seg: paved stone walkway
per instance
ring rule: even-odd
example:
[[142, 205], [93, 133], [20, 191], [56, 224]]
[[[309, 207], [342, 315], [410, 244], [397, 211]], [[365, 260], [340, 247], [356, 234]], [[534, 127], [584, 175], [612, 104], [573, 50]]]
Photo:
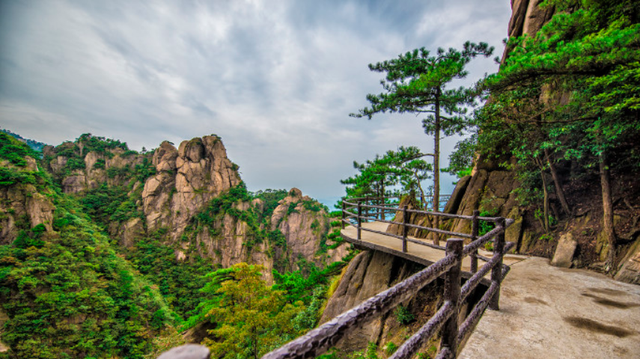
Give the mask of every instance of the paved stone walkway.
[[485, 358], [520, 358], [524, 359], [545, 358], [636, 358], [640, 358], [640, 286], [618, 282], [607, 277], [587, 270], [557, 268], [549, 265], [548, 259], [533, 257], [511, 266], [511, 270], [503, 282], [502, 287], [499, 311], [487, 310], [458, 358], [472, 359]]
[[[509, 359], [618, 358], [640, 359], [640, 286], [618, 282], [607, 277], [587, 270], [557, 268], [549, 265], [549, 259], [512, 255], [507, 255], [504, 262], [512, 268], [502, 284], [500, 311], [487, 310], [458, 358], [473, 359]], [[362, 230], [362, 240], [397, 251], [402, 251], [402, 240]], [[445, 252], [409, 242], [407, 253], [434, 262], [442, 258]], [[362, 226], [380, 231], [386, 231], [386, 223], [374, 222]], [[357, 232], [355, 227], [350, 226], [341, 231], [346, 237], [356, 238]], [[463, 270], [469, 270], [468, 257], [463, 263]]]
[[[402, 240], [400, 239], [362, 230], [361, 233], [363, 241], [371, 243], [397, 251], [402, 252]], [[407, 247], [407, 253], [414, 256], [427, 260], [433, 263], [441, 259], [445, 256], [445, 252], [440, 250], [414, 243], [408, 242]], [[362, 223], [363, 228], [367, 228], [379, 231], [385, 231], [388, 225], [381, 222]], [[504, 263], [508, 265], [518, 262], [527, 258], [526, 256], [507, 254], [504, 259]], [[340, 232], [345, 237], [357, 239], [357, 229], [353, 226], [348, 226]], [[463, 259], [462, 268], [465, 272], [470, 270], [470, 259], [467, 257]], [[479, 254], [490, 258], [491, 253], [480, 250]], [[481, 260], [479, 260], [478, 266], [480, 267], [485, 263]], [[409, 238], [425, 241], [425, 239], [419, 239], [409, 236]], [[441, 245], [445, 244], [447, 240], [441, 240]]]

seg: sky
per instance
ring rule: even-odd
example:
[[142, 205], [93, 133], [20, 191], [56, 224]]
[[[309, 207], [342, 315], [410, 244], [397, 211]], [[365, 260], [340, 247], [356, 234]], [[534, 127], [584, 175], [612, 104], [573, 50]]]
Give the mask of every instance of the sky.
[[[400, 146], [417, 146], [425, 152], [433, 152], [433, 139], [421, 128], [421, 118], [411, 114], [379, 114], [371, 120], [348, 117], [367, 105], [366, 94], [381, 92], [381, 74], [369, 71], [367, 64], [392, 59], [415, 48], [460, 48], [465, 41], [486, 42], [496, 47], [494, 55], [501, 55], [511, 10], [509, 0], [305, 1], [267, 0], [199, 1], [63, 0], [39, 1], [0, 0], [0, 126], [32, 139], [55, 145], [87, 133], [123, 141], [135, 150], [156, 148], [164, 139], [174, 143], [211, 134], [221, 135], [230, 159], [240, 166], [240, 174], [250, 190], [295, 187], [329, 205], [345, 192], [339, 180], [354, 175], [353, 161], [363, 162]], [[498, 68], [493, 59], [476, 59], [468, 66], [469, 76], [452, 85], [469, 85]], [[459, 138], [443, 138], [441, 161], [447, 164], [448, 156]], [[441, 193], [451, 193], [454, 176], [443, 176]]]

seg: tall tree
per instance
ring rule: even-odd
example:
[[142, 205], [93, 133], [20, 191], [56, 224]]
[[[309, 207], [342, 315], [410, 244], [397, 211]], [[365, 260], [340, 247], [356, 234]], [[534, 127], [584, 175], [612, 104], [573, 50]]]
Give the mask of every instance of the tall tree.
[[213, 323], [216, 323], [216, 328], [209, 331], [213, 338], [206, 338], [203, 343], [210, 347], [215, 357], [220, 358], [258, 358], [275, 348], [294, 338], [302, 332], [294, 326], [296, 316], [304, 310], [302, 302], [291, 304], [287, 303], [284, 292], [275, 290], [270, 287], [260, 278], [262, 267], [239, 263], [228, 269], [222, 269], [212, 274], [212, 281], [210, 286], [205, 288], [209, 290], [215, 289], [215, 293], [218, 297], [215, 304], [209, 310], [207, 315]]
[[424, 113], [429, 115], [422, 121], [426, 133], [434, 136], [434, 211], [438, 208], [440, 165], [440, 135], [450, 136], [457, 133], [461, 134], [470, 124], [470, 119], [467, 115], [467, 105], [473, 104], [475, 91], [467, 88], [447, 89], [446, 85], [453, 80], [466, 77], [465, 66], [478, 55], [489, 57], [494, 50], [485, 43], [476, 43], [466, 42], [462, 51], [451, 48], [447, 51], [439, 47], [434, 57], [426, 48], [416, 49], [391, 60], [368, 65], [372, 71], [386, 73], [386, 77], [381, 82], [385, 92], [376, 95], [371, 93], [366, 97], [371, 106], [360, 110], [358, 114], [351, 114], [352, 117], [366, 117], [370, 120], [376, 113]]
[[367, 98], [371, 106], [360, 110], [357, 114], [350, 114], [354, 117], [366, 117], [370, 119], [376, 113], [405, 113], [428, 114], [423, 121], [423, 127], [426, 133], [434, 136], [434, 151], [433, 156], [434, 184], [433, 211], [439, 210], [440, 152], [440, 135], [450, 136], [457, 133], [461, 134], [470, 124], [466, 106], [474, 103], [475, 91], [468, 88], [447, 89], [446, 87], [452, 80], [466, 77], [467, 73], [465, 66], [476, 56], [490, 56], [494, 50], [485, 43], [477, 43], [465, 42], [462, 51], [451, 48], [447, 51], [439, 47], [434, 57], [426, 48], [416, 49], [391, 60], [369, 65], [370, 70], [387, 74], [381, 82], [384, 92], [377, 95], [368, 93]]

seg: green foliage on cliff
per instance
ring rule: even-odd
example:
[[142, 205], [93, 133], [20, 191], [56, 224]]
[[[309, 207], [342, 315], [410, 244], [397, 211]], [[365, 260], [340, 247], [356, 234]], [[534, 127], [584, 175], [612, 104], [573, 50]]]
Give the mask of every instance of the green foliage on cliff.
[[[55, 205], [55, 215], [52, 221], [31, 228], [29, 216], [16, 217], [17, 237], [12, 243], [0, 246], [0, 304], [8, 319], [1, 340], [12, 349], [0, 358], [26, 357], [33, 358], [105, 358], [114, 357], [139, 358], [157, 354], [162, 348], [182, 343], [176, 327], [186, 328], [202, 322], [208, 313], [217, 326], [211, 346], [225, 346], [224, 352], [263, 353], [309, 329], [317, 322], [322, 306], [327, 279], [341, 267], [333, 266], [323, 271], [301, 260], [303, 271], [296, 274], [296, 281], [306, 283], [291, 288], [294, 294], [268, 286], [256, 278], [256, 272], [243, 279], [236, 277], [236, 268], [216, 270], [210, 259], [205, 259], [193, 242], [186, 247], [166, 240], [166, 230], [161, 229], [135, 241], [127, 248], [119, 248], [115, 239], [108, 238], [106, 230], [135, 217], [143, 218], [141, 211], [141, 195], [144, 181], [156, 172], [147, 155], [134, 167], [106, 168], [114, 150], [126, 150], [126, 144], [84, 134], [74, 143], [63, 144], [54, 150], [54, 155], [67, 157], [67, 164], [58, 175], [59, 181], [85, 165], [83, 157], [92, 150], [101, 154], [92, 169], [111, 169], [112, 177], [118, 177], [116, 185], [102, 184], [97, 188], [75, 195], [63, 194], [47, 173], [27, 170], [25, 156], [34, 154], [23, 144], [8, 138], [6, 148], [21, 150], [3, 152], [11, 165], [0, 168], [0, 186], [32, 196], [36, 190]], [[249, 193], [243, 183], [214, 198], [193, 220], [184, 236], [185, 240], [207, 226], [215, 233], [220, 220], [227, 216], [246, 223], [247, 247], [251, 247], [266, 240], [273, 244], [271, 255], [288, 258], [286, 240], [280, 230], [271, 231], [270, 217], [278, 204], [289, 192], [282, 190]], [[234, 288], [250, 289], [257, 307], [230, 306]], [[320, 212], [322, 207], [314, 201], [305, 201], [302, 207], [311, 212]], [[211, 284], [212, 274], [226, 280]], [[177, 261], [176, 250], [183, 251], [185, 258]], [[316, 220], [312, 230], [321, 231], [320, 221]], [[258, 197], [263, 202], [246, 207]], [[307, 305], [293, 297], [301, 295]], [[4, 219], [14, 212], [2, 213]], [[283, 260], [281, 268], [291, 265]], [[243, 321], [234, 319], [245, 314]]]
[[185, 319], [199, 312], [195, 309], [210, 296], [200, 291], [207, 282], [206, 275], [215, 269], [210, 260], [197, 255], [191, 256], [184, 262], [177, 260], [173, 246], [168, 245], [160, 240], [161, 235], [151, 236], [137, 239], [132, 248], [123, 251], [128, 261], [151, 282], [155, 284], [169, 306], [178, 314]]
[[604, 0], [584, 2], [561, 0], [545, 1], [546, 6], [556, 6], [558, 11], [537, 35], [510, 39], [508, 45], [511, 50], [499, 73], [489, 77], [485, 84], [493, 99], [481, 112], [483, 133], [480, 139], [481, 148], [486, 152], [494, 151], [499, 143], [506, 152], [516, 155], [521, 169], [546, 170], [556, 159], [577, 159], [589, 167], [598, 164], [603, 153], [623, 148], [640, 134], [640, 123], [636, 120], [640, 105], [640, 1], [608, 1]]
[[0, 132], [0, 158], [8, 161], [15, 166], [23, 167], [27, 165], [25, 158], [27, 156], [34, 158], [38, 158], [38, 154], [27, 145], [11, 136], [3, 132]]
[[56, 232], [45, 232], [42, 224], [28, 231], [23, 231], [12, 244], [0, 246], [0, 298], [3, 310], [9, 317], [1, 340], [12, 348], [9, 355], [26, 358], [63, 358], [87, 357], [106, 358], [114, 356], [138, 358], [152, 349], [150, 339], [173, 321], [174, 315], [153, 285], [144, 279], [110, 246], [108, 238], [100, 233], [99, 228], [92, 224], [75, 201], [57, 192], [53, 197], [56, 208], [53, 226]]

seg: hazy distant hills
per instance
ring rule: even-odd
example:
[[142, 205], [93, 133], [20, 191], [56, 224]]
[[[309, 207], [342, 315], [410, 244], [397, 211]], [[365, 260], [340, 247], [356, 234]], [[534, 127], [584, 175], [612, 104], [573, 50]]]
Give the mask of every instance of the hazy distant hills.
[[42, 151], [43, 147], [47, 145], [45, 143], [26, 138], [23, 137], [18, 134], [6, 129], [0, 129], [0, 131], [4, 132], [25, 143], [29, 146], [34, 150], [40, 152]]

